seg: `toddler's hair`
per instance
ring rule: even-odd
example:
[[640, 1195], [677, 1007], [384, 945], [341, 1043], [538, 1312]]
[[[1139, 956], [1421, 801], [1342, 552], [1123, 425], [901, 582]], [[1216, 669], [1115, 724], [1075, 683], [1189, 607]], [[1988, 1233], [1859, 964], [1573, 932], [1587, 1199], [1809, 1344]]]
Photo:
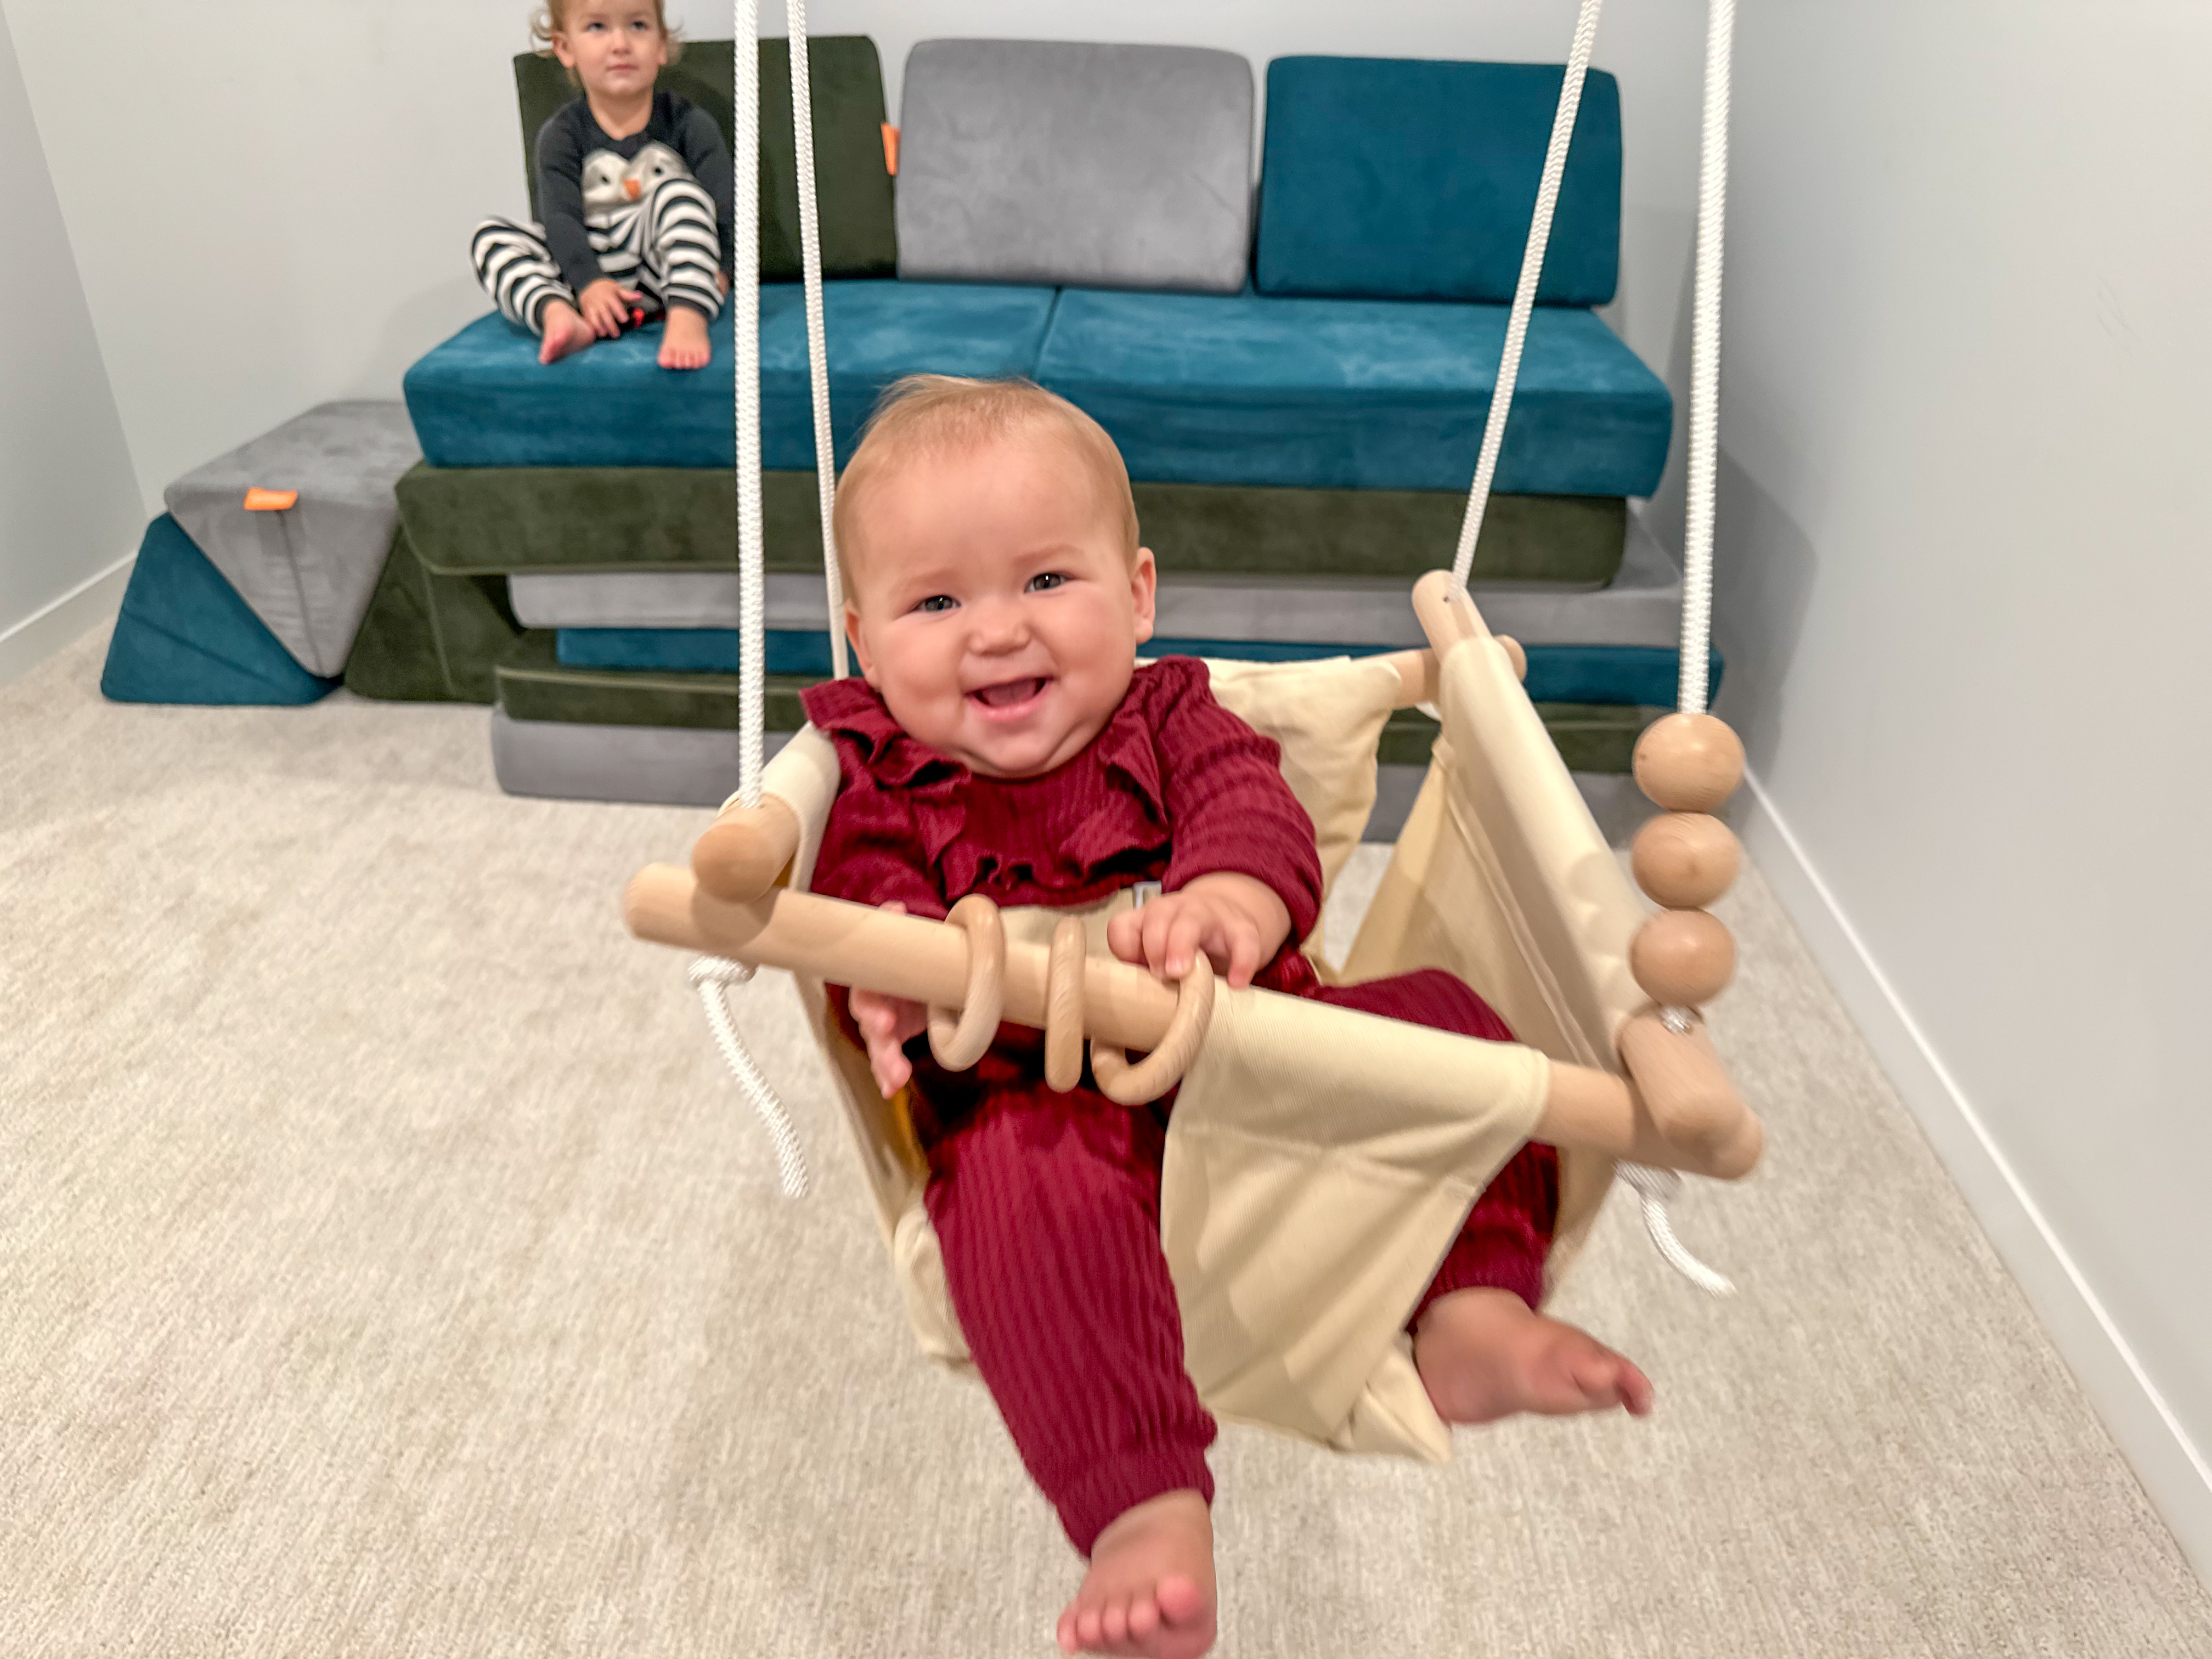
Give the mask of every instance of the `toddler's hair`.
[[1111, 438], [1094, 419], [1070, 402], [1024, 378], [984, 380], [933, 374], [914, 374], [894, 382], [882, 395], [839, 482], [832, 520], [848, 592], [852, 582], [848, 550], [855, 547], [860, 507], [872, 486], [886, 470], [911, 459], [927, 459], [984, 440], [1031, 428], [1044, 428], [1066, 440], [1093, 486], [1101, 515], [1114, 522], [1126, 556], [1133, 561], [1139, 544], [1139, 522], [1125, 464]]
[[[546, 0], [532, 16], [531, 34], [539, 56], [552, 56], [551, 40], [556, 33], [567, 33], [568, 14], [578, 0]], [[655, 17], [668, 44], [668, 57], [671, 66], [679, 60], [683, 45], [679, 29], [671, 27], [666, 21], [665, 0], [653, 0]], [[568, 73], [572, 83], [578, 80], [573, 70]]]

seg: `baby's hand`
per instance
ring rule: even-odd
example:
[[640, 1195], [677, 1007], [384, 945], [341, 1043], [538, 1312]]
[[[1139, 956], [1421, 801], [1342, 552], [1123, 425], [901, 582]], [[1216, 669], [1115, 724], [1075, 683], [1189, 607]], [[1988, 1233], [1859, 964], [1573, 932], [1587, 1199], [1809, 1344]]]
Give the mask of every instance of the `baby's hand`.
[[[872, 1071], [881, 1095], [890, 1098], [912, 1079], [912, 1066], [902, 1051], [904, 1043], [927, 1029], [927, 1011], [921, 1003], [855, 988], [849, 994], [850, 1011], [866, 1043]], [[882, 907], [887, 913], [905, 915], [905, 906], [894, 901]]]
[[627, 289], [612, 279], [603, 277], [586, 286], [578, 301], [578, 309], [598, 337], [612, 339], [618, 337], [630, 319], [630, 307], [642, 297], [640, 291]]
[[1247, 987], [1259, 968], [1274, 957], [1290, 933], [1290, 916], [1285, 904], [1272, 888], [1253, 878], [1232, 872], [1219, 872], [1195, 878], [1180, 890], [1115, 916], [1109, 924], [1109, 945], [1121, 960], [1146, 966], [1164, 978], [1180, 979], [1190, 971], [1194, 952], [1203, 949], [1216, 969], [1224, 973], [1233, 988]]

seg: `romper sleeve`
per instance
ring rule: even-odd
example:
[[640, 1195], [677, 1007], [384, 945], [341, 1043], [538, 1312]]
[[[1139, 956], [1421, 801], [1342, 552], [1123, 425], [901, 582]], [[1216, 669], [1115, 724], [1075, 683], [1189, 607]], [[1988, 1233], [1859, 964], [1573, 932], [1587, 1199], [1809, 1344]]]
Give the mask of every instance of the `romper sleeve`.
[[678, 151], [696, 180], [715, 205], [721, 265], [725, 274], [733, 274], [734, 210], [733, 205], [733, 163], [719, 127], [706, 111], [694, 105], [687, 111], [678, 130]]
[[1292, 941], [1306, 938], [1318, 921], [1322, 896], [1322, 873], [1313, 823], [1280, 774], [1280, 746], [1223, 708], [1213, 697], [1205, 665], [1194, 659], [1168, 658], [1153, 665], [1149, 688], [1163, 797], [1173, 837], [1173, 851], [1162, 887], [1170, 892], [1207, 873], [1236, 872], [1260, 880], [1278, 893], [1290, 913]]
[[538, 178], [538, 204], [547, 247], [568, 285], [578, 295], [605, 274], [591, 243], [586, 222], [582, 187], [583, 150], [572, 106], [550, 118], [539, 131], [536, 148]]

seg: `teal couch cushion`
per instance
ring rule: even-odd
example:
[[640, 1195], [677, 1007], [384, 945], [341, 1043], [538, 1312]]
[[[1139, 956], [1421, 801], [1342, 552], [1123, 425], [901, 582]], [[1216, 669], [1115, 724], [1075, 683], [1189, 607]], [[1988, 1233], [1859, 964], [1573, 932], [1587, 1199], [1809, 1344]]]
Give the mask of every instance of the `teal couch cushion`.
[[[1552, 65], [1293, 56], [1269, 64], [1255, 287], [1267, 294], [1510, 301], [1515, 290], [1564, 72]], [[1537, 297], [1540, 302], [1589, 306], [1608, 302], [1617, 287], [1622, 137], [1618, 85], [1611, 76], [1595, 70], [1587, 76]]]
[[315, 676], [300, 665], [173, 518], [165, 514], [149, 525], [131, 575], [110, 643], [100, 684], [104, 696], [121, 703], [293, 706], [317, 702], [340, 684], [336, 678]]
[[[599, 343], [550, 367], [538, 362], [538, 339], [495, 313], [479, 319], [421, 359], [405, 376], [405, 396], [426, 459], [435, 467], [730, 467], [733, 457], [732, 332], [727, 315], [715, 328], [714, 362], [698, 373], [665, 371], [658, 368], [659, 325]], [[860, 281], [824, 285], [836, 450], [842, 465], [881, 390], [897, 377], [921, 371], [988, 377], [1033, 373], [1054, 298], [1051, 289]], [[803, 293], [796, 284], [764, 287], [761, 304], [763, 465], [772, 470], [811, 469], [814, 453]]]
[[[1625, 646], [1527, 645], [1528, 696], [1537, 702], [1654, 706], [1672, 703], [1678, 688], [1679, 653], [1672, 648]], [[562, 629], [556, 635], [556, 659], [564, 668], [640, 672], [737, 673], [740, 664], [741, 635], [732, 629]], [[1146, 656], [1188, 655], [1231, 660], [1298, 661], [1343, 655], [1372, 655], [1389, 647], [1292, 642], [1158, 638], [1140, 648]], [[768, 629], [764, 631], [766, 673], [822, 678], [832, 672], [828, 635], [818, 630]], [[1709, 668], [1711, 687], [1717, 692], [1723, 664], [1715, 652]]]
[[[1465, 489], [1473, 479], [1509, 313], [1504, 305], [1121, 293], [1064, 289], [1037, 363], [1037, 379], [1091, 413], [1118, 442], [1133, 477], [1158, 482], [1363, 489]], [[1583, 495], [1650, 495], [1667, 459], [1673, 408], [1666, 386], [1593, 312], [1547, 307], [1533, 318], [1495, 486], [1501, 492]]]

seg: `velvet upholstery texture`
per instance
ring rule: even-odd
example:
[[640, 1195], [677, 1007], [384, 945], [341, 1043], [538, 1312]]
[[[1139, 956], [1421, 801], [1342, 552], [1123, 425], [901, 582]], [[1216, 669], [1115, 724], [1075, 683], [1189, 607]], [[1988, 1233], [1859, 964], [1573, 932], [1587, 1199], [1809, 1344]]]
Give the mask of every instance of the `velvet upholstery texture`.
[[[596, 573], [735, 568], [734, 480], [728, 468], [438, 468], [424, 463], [398, 483], [399, 511], [419, 557], [439, 574]], [[1410, 580], [1450, 558], [1466, 503], [1463, 491], [1330, 490], [1139, 483], [1132, 486], [1144, 538], [1165, 572], [1227, 575], [1400, 577]], [[1616, 497], [1498, 495], [1492, 496], [1475, 554], [1475, 580], [1599, 587], [1612, 580], [1622, 563], [1627, 520], [1626, 502]], [[818, 497], [812, 470], [763, 474], [765, 559], [769, 571], [806, 573], [820, 569]]]
[[[1673, 700], [1678, 689], [1679, 651], [1648, 646], [1524, 645], [1528, 664], [1526, 688], [1534, 702], [1656, 706]], [[740, 634], [733, 629], [562, 629], [556, 631], [556, 659], [562, 666], [624, 672], [734, 674], [740, 662]], [[1339, 656], [1374, 654], [1392, 647], [1331, 643], [1158, 637], [1140, 648], [1146, 657], [1180, 655], [1265, 662], [1305, 661]], [[833, 667], [828, 635], [821, 630], [767, 629], [764, 634], [768, 673], [826, 678]], [[1717, 692], [1723, 664], [1717, 652], [1710, 658], [1711, 684]]]
[[[423, 464], [402, 477], [398, 489], [401, 517], [418, 555], [430, 569], [443, 574], [490, 574], [544, 570], [585, 574], [635, 570], [735, 569], [738, 559], [734, 476], [732, 469], [634, 467], [444, 469]], [[820, 573], [819, 502], [814, 472], [764, 471], [762, 491], [765, 562], [771, 571]]]
[[1254, 94], [1250, 66], [1240, 54], [1193, 47], [1024, 40], [943, 40], [916, 44], [904, 68], [896, 216], [902, 277], [1234, 292], [1243, 287], [1251, 240], [1250, 189]]
[[[890, 276], [897, 267], [892, 189], [882, 140], [885, 104], [879, 59], [873, 41], [866, 37], [810, 36], [808, 53], [822, 256], [826, 275], [840, 277]], [[761, 140], [759, 177], [761, 270], [765, 282], [798, 281], [801, 275], [797, 183], [787, 41], [775, 37], [760, 40]], [[732, 117], [733, 49], [729, 40], [690, 41], [657, 83], [702, 107], [714, 118], [735, 154]], [[579, 94], [556, 59], [531, 52], [516, 56], [514, 65], [532, 216], [538, 216], [535, 140], [545, 120]]]
[[[1555, 65], [1291, 56], [1270, 64], [1254, 286], [1266, 294], [1510, 302], [1516, 288], [1565, 70]], [[1618, 84], [1609, 74], [1592, 70], [1586, 78], [1537, 296], [1540, 303], [1589, 306], [1609, 302], [1617, 287], [1621, 187], [1621, 132]]]
[[[164, 492], [167, 511], [301, 665], [316, 677], [341, 675], [392, 539], [395, 518], [394, 483], [421, 455], [404, 410], [397, 401], [351, 401], [322, 404], [184, 476]], [[289, 493], [297, 499], [282, 510], [247, 510], [246, 501], [256, 489]]]
[[[626, 672], [563, 667], [558, 660], [555, 637], [546, 631], [532, 630], [523, 634], [495, 668], [499, 704], [517, 720], [552, 720], [588, 724], [736, 730], [738, 724], [738, 677], [734, 668], [725, 673]], [[822, 676], [770, 676], [767, 689], [767, 728], [789, 733], [805, 722], [799, 695]]]
[[[538, 362], [537, 337], [493, 313], [469, 325], [415, 363], [404, 379], [405, 397], [427, 460], [440, 467], [729, 467], [735, 446], [732, 386], [733, 329], [727, 314], [713, 330], [714, 362], [701, 372], [659, 369], [659, 325], [592, 346], [550, 367]], [[826, 286], [825, 308], [836, 444], [842, 465], [882, 389], [904, 374], [924, 371], [985, 377], [1032, 374], [1054, 300], [1050, 289], [849, 281]], [[764, 287], [761, 302], [763, 465], [775, 470], [811, 469], [815, 458], [803, 294], [796, 285]]]
[[494, 665], [512, 648], [520, 631], [508, 605], [504, 576], [441, 575], [430, 571], [417, 558], [404, 525], [397, 533], [347, 665], [345, 684], [357, 696], [374, 700], [489, 704], [495, 698]]
[[[510, 720], [629, 728], [651, 727], [735, 732], [738, 723], [738, 680], [735, 672], [631, 672], [563, 666], [552, 634], [534, 629], [523, 635], [496, 670], [500, 707]], [[1626, 773], [1637, 735], [1662, 710], [1647, 706], [1538, 702], [1537, 708], [1571, 770]], [[1378, 759], [1385, 765], [1419, 765], [1426, 763], [1437, 728], [1428, 718], [1410, 708], [1394, 714], [1378, 743]], [[804, 720], [799, 693], [823, 677], [810, 673], [771, 675], [768, 682], [766, 724], [770, 734], [795, 731]]]
[[152, 521], [144, 535], [109, 643], [100, 688], [106, 697], [117, 702], [218, 706], [297, 706], [317, 702], [337, 686], [337, 679], [314, 675], [300, 665], [173, 518], [166, 514]]
[[[1072, 289], [1062, 292], [1038, 362], [1036, 379], [1091, 413], [1119, 444], [1133, 477], [1152, 481], [1350, 489], [1465, 490], [1472, 478], [1504, 339], [1507, 306], [1412, 301], [1134, 294]], [[1665, 465], [1673, 416], [1667, 387], [1593, 312], [1547, 307], [1533, 319], [1494, 487], [1518, 493], [1619, 496], [1650, 495]]]

